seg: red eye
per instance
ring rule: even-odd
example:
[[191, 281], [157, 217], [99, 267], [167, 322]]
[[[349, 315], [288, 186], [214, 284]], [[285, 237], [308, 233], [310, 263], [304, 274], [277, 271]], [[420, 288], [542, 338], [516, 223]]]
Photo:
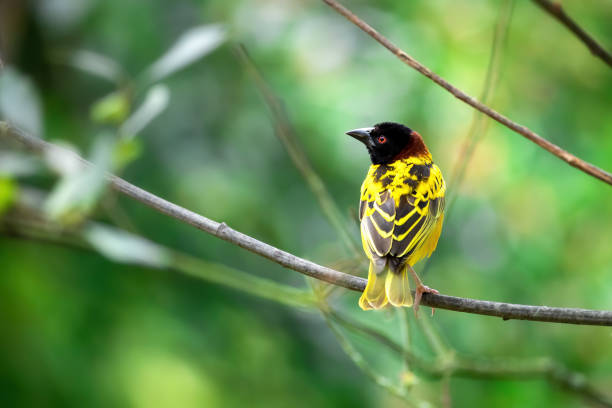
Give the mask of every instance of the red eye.
[[380, 144], [384, 144], [387, 140], [385, 136], [380, 136], [378, 137], [378, 141]]

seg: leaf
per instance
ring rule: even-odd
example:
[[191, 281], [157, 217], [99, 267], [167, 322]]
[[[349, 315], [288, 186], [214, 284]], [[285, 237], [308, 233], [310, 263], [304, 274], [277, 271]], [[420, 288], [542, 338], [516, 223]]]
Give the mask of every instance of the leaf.
[[35, 87], [30, 79], [23, 75], [13, 68], [6, 66], [0, 75], [0, 113], [5, 119], [23, 129], [29, 133], [39, 137], [42, 137], [42, 118], [40, 97]]
[[15, 183], [12, 179], [5, 177], [0, 176], [0, 217], [9, 209], [16, 199], [17, 195], [17, 187]]
[[27, 176], [36, 174], [39, 169], [39, 161], [29, 155], [21, 153], [0, 151], [0, 178], [2, 175], [19, 176]]
[[114, 145], [113, 137], [107, 134], [102, 134], [96, 138], [90, 160], [94, 165], [79, 171], [68, 174], [60, 180], [45, 202], [44, 208], [49, 217], [67, 224], [75, 224], [79, 222], [93, 210], [106, 185], [106, 172], [110, 170]]
[[121, 126], [120, 133], [130, 139], [140, 132], [156, 117], [167, 108], [170, 97], [170, 93], [168, 88], [164, 85], [154, 85], [147, 93], [143, 102], [139, 107]]
[[120, 139], [115, 149], [113, 156], [113, 161], [112, 168], [114, 172], [120, 171], [122, 169], [128, 164], [134, 160], [139, 157], [142, 151], [142, 144], [136, 139], [127, 139], [123, 138], [125, 139]]
[[115, 83], [119, 83], [124, 76], [124, 72], [120, 65], [115, 61], [107, 56], [86, 50], [78, 50], [67, 55], [67, 59], [66, 63], [75, 68], [88, 73], [108, 80]]
[[163, 268], [168, 266], [170, 262], [170, 256], [165, 249], [145, 239], [127, 232], [98, 224], [95, 224], [88, 227], [84, 232], [85, 239], [100, 253], [111, 260], [122, 263], [135, 264]]
[[52, 149], [44, 151], [44, 158], [45, 164], [55, 172], [65, 177], [69, 176], [82, 171], [83, 167], [83, 163], [81, 162], [78, 149], [73, 145], [64, 141], [57, 141], [54, 143], [63, 149]]
[[193, 28], [184, 33], [168, 51], [149, 67], [146, 73], [147, 78], [153, 82], [158, 81], [183, 68], [208, 54], [225, 41], [226, 35], [226, 30], [224, 26], [219, 24], [213, 24]]
[[44, 1], [37, 1], [32, 3], [31, 7], [37, 11], [36, 16], [39, 21], [44, 24], [45, 28], [54, 33], [57, 37], [57, 33], [68, 34], [87, 16], [90, 11], [98, 2], [94, 0], [46, 0]]
[[130, 101], [128, 95], [124, 92], [118, 91], [110, 94], [97, 101], [91, 108], [91, 117], [94, 122], [105, 124], [118, 124], [123, 122], [129, 113], [130, 109]]

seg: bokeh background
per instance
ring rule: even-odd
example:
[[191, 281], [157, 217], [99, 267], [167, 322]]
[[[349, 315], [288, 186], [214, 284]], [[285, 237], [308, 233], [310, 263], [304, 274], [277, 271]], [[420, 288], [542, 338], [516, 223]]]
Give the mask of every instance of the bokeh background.
[[[425, 283], [446, 294], [516, 303], [601, 309], [612, 309], [612, 193], [607, 185], [576, 170], [506, 128], [475, 117], [472, 109], [412, 70], [320, 1], [275, 0], [235, 1], [3, 0], [0, 4], [0, 42], [5, 69], [0, 77], [0, 115], [38, 136], [68, 146], [138, 186], [273, 245], [319, 263], [364, 276], [362, 257], [348, 249], [277, 136], [278, 122], [262, 95], [255, 68], [284, 109], [290, 127], [283, 127], [323, 181], [351, 238], [358, 243], [359, 233], [355, 217], [359, 188], [369, 163], [363, 147], [343, 134], [346, 130], [388, 120], [403, 122], [421, 133], [446, 176], [453, 199], [438, 248], [425, 270]], [[5, 407], [123, 407], [296, 407], [497, 406], [584, 406], [585, 399], [538, 376], [518, 375], [515, 379], [432, 377], [408, 365], [378, 342], [327, 319], [313, 307], [297, 306], [272, 289], [269, 293], [233, 270], [309, 291], [310, 285], [299, 275], [106, 190], [100, 172], [81, 172], [65, 157], [38, 158], [5, 143], [0, 146], [0, 395]], [[471, 95], [486, 95], [491, 106], [586, 160], [612, 171], [612, 71], [563, 27], [529, 1], [350, 1], [346, 5], [425, 65]], [[361, 312], [354, 293], [339, 289], [330, 292], [327, 305], [340, 314], [384, 333], [436, 367], [455, 356], [494, 359], [500, 368], [517, 361], [532, 363], [548, 359], [582, 375], [594, 386], [605, 391], [612, 386], [612, 332], [607, 328], [510, 321], [438, 310], [432, 320], [426, 307], [418, 323], [408, 311]], [[612, 5], [605, 1], [565, 1], [566, 10], [604, 45], [612, 46]], [[197, 277], [184, 275], [169, 251], [152, 242], [197, 258]], [[255, 65], [241, 59], [238, 44], [243, 44]], [[408, 403], [371, 378], [405, 393]], [[466, 139], [475, 154], [462, 154]], [[467, 162], [464, 177], [455, 171]], [[355, 366], [356, 352], [366, 360]], [[498, 61], [490, 68], [492, 51]]]

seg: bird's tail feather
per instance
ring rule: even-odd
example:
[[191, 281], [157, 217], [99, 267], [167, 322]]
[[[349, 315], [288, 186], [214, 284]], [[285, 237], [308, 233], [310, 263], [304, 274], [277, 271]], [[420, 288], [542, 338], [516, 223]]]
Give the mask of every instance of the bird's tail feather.
[[400, 270], [395, 271], [385, 266], [382, 271], [377, 273], [375, 264], [371, 261], [368, 276], [368, 282], [364, 291], [359, 300], [359, 305], [363, 310], [380, 309], [390, 303], [394, 306], [405, 306], [410, 307], [413, 303], [407, 271], [407, 265], [400, 268]]
[[359, 305], [363, 310], [378, 309], [382, 308], [387, 304], [388, 300], [386, 295], [385, 286], [384, 271], [378, 272], [378, 274], [374, 263], [370, 262], [368, 277], [368, 281], [365, 289], [359, 300]]
[[385, 291], [390, 304], [397, 307], [404, 306], [409, 307], [413, 305], [413, 300], [410, 288], [410, 284], [407, 272], [407, 265], [403, 265], [399, 271], [393, 271], [389, 268], [385, 281]]

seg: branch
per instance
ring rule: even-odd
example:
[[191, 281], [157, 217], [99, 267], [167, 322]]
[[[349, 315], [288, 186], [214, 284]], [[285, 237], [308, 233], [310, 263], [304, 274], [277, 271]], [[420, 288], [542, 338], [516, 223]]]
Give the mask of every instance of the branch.
[[612, 174], [605, 171], [583, 160], [545, 139], [525, 126], [514, 122], [505, 116], [490, 108], [451, 84], [436, 74], [399, 48], [369, 25], [335, 0], [322, 0], [328, 5], [361, 29], [394, 54], [403, 62], [433, 81], [459, 99], [536, 144], [572, 166], [612, 186]]
[[277, 136], [285, 148], [295, 166], [299, 171], [317, 200], [320, 207], [332, 226], [337, 231], [347, 247], [355, 254], [361, 254], [360, 249], [352, 238], [340, 211], [334, 202], [325, 185], [310, 163], [296, 135], [282, 102], [269, 85], [244, 46], [241, 45], [235, 48], [235, 52], [254, 82], [259, 92], [272, 113]]
[[[132, 235], [132, 239], [137, 239], [145, 245], [155, 248], [156, 253], [163, 259], [157, 265], [143, 264], [133, 260], [115, 261], [149, 267], [160, 267], [231, 288], [265, 299], [275, 301], [282, 304], [295, 307], [310, 308], [316, 307], [317, 301], [310, 292], [286, 285], [239, 270], [226, 265], [202, 260], [147, 240], [137, 235]], [[21, 238], [78, 249], [90, 251], [101, 254], [100, 248], [95, 248], [87, 237], [86, 231], [96, 228], [110, 228], [105, 225], [89, 221], [78, 228], [64, 230], [61, 225], [50, 221], [38, 209], [34, 210], [29, 207], [30, 203], [26, 203], [22, 200], [17, 203], [17, 208], [8, 214], [4, 219], [0, 219], [0, 233], [10, 237]], [[116, 232], [128, 233], [124, 230], [115, 229]]]
[[[453, 207], [461, 184], [465, 175], [469, 163], [476, 149], [476, 146], [486, 133], [487, 126], [490, 122], [478, 111], [473, 111], [473, 116], [469, 130], [461, 147], [456, 161], [449, 178], [448, 185], [453, 187], [447, 200], [447, 205], [445, 211], [445, 218], [448, 219], [450, 209]], [[512, 0], [506, 2], [500, 12], [499, 18], [495, 28], [491, 50], [485, 80], [480, 98], [484, 104], [490, 104], [497, 85], [499, 74], [499, 70], [502, 65], [502, 50], [506, 41], [509, 25], [514, 5]]]
[[578, 37], [590, 50], [592, 54], [599, 58], [612, 68], [612, 55], [607, 51], [590, 35], [571, 18], [567, 15], [559, 2], [553, 2], [549, 0], [533, 0], [537, 5], [557, 20]]
[[332, 310], [328, 314], [337, 322], [347, 329], [371, 338], [404, 358], [420, 372], [431, 378], [442, 378], [446, 375], [465, 378], [526, 380], [543, 377], [551, 383], [556, 384], [569, 391], [577, 394], [588, 400], [596, 403], [601, 406], [612, 408], [612, 400], [607, 396], [592, 386], [581, 373], [569, 370], [562, 365], [546, 358], [534, 360], [482, 359], [475, 359], [459, 355], [453, 358], [448, 362], [443, 364], [433, 361], [429, 361], [407, 351], [393, 339], [359, 322], [353, 321]]
[[[368, 337], [378, 342], [400, 356], [420, 372], [433, 379], [443, 378], [447, 375], [468, 378], [529, 380], [541, 377], [602, 406], [612, 408], [612, 403], [609, 398], [590, 384], [581, 373], [570, 371], [563, 366], [548, 359], [539, 359], [535, 361], [494, 358], [489, 359], [454, 356], [449, 361], [438, 361], [425, 359], [413, 353], [385, 334], [366, 325], [343, 316], [327, 306], [320, 310], [326, 319], [329, 317], [345, 329]], [[289, 287], [222, 265], [203, 261], [188, 255], [155, 244], [161, 252], [171, 253], [169, 269], [202, 279], [287, 305], [308, 308], [318, 306], [320, 301], [307, 292]], [[0, 221], [0, 232], [12, 237], [22, 238], [84, 250], [95, 251], [85, 240], [81, 229], [64, 231], [57, 225], [51, 224], [38, 213], [24, 206]], [[366, 363], [362, 368], [365, 374], [373, 378], [375, 382], [403, 399], [407, 396], [387, 379], [369, 369]], [[357, 364], [360, 355], [344, 335], [341, 343], [346, 340], [350, 348], [345, 350]], [[89, 222], [84, 228], [91, 227], [96, 223]]]
[[2, 72], [4, 68], [3, 55], [4, 46], [3, 45], [3, 38], [1, 34], [0, 35], [0, 73]]
[[362, 355], [351, 343], [348, 339], [333, 323], [330, 315], [322, 311], [322, 315], [331, 331], [335, 336], [338, 342], [343, 350], [360, 370], [379, 386], [404, 401], [406, 405], [412, 407], [423, 406], [423, 404], [419, 404], [415, 397], [407, 394], [404, 388], [393, 385], [390, 380], [374, 371], [366, 361]]
[[[235, 230], [223, 223], [216, 222], [163, 199], [111, 174], [107, 174], [107, 179], [114, 189], [164, 214], [184, 222], [219, 238], [241, 247], [290, 269], [323, 281], [355, 291], [363, 291], [366, 284], [365, 279], [337, 271], [298, 257]], [[479, 300], [427, 293], [423, 295], [422, 304], [431, 307], [469, 313], [500, 317], [506, 320], [511, 319], [577, 324], [612, 326], [612, 311], [602, 311], [579, 309], [521, 305]], [[70, 155], [78, 160], [85, 166], [93, 165], [71, 151], [29, 135], [5, 122], [0, 122], [0, 138], [12, 139], [39, 154], [54, 152], [59, 154]]]
[[[470, 162], [475, 152], [479, 142], [483, 139], [487, 132], [490, 122], [480, 111], [474, 110], [470, 126], [462, 144], [447, 182], [450, 187], [446, 198], [445, 217], [447, 223], [452, 213]], [[489, 104], [493, 97], [498, 82], [499, 72], [502, 62], [503, 49], [507, 36], [514, 7], [514, 0], [506, 0], [500, 10], [498, 20], [496, 25], [485, 79], [480, 97], [483, 103]], [[421, 271], [421, 276], [425, 277], [430, 267], [432, 258], [427, 258]]]
[[528, 361], [511, 363], [507, 361], [496, 361], [460, 360], [454, 368], [454, 375], [458, 377], [488, 379], [486, 380], [504, 379], [525, 380], [542, 377], [566, 390], [577, 394], [601, 407], [612, 408], [612, 400], [606, 395], [598, 390], [589, 383], [581, 373], [570, 371], [561, 365], [548, 359], [540, 359], [532, 362]]

